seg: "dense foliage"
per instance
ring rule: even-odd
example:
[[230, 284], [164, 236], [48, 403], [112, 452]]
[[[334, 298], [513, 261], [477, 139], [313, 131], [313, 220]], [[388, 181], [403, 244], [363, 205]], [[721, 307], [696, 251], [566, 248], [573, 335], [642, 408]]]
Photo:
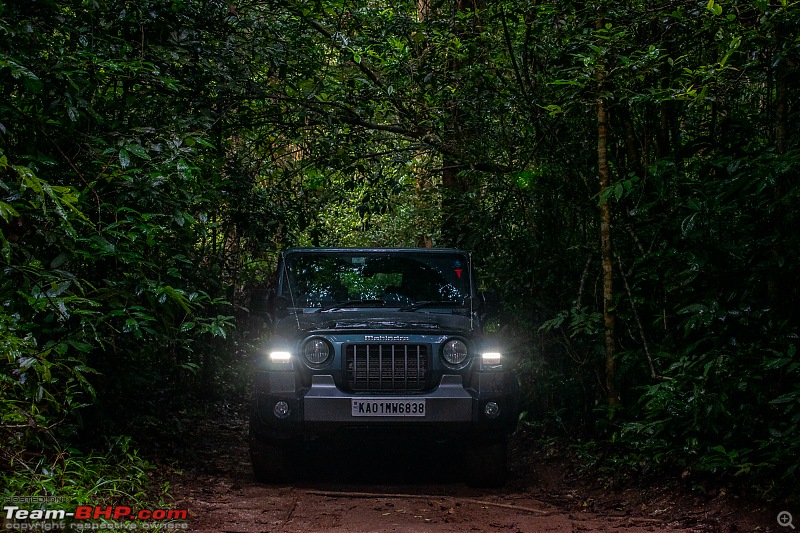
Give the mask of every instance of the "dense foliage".
[[[504, 303], [506, 331], [516, 340], [530, 423], [570, 439], [626, 472], [677, 472], [738, 476], [747, 484], [789, 486], [795, 478], [800, 442], [800, 401], [798, 216], [798, 78], [800, 7], [788, 0], [631, 2], [341, 1], [33, 0], [0, 3], [0, 219], [2, 225], [0, 453], [8, 490], [20, 491], [20, 479], [32, 473], [37, 490], [63, 490], [53, 475], [108, 436], [130, 434], [147, 404], [176, 404], [185, 394], [218, 391], [220, 370], [234, 351], [226, 338], [246, 314], [250, 294], [267, 285], [278, 250], [293, 245], [455, 245], [473, 250], [488, 289], [496, 291]], [[108, 452], [128, 457], [132, 469], [143, 467], [127, 446]]]

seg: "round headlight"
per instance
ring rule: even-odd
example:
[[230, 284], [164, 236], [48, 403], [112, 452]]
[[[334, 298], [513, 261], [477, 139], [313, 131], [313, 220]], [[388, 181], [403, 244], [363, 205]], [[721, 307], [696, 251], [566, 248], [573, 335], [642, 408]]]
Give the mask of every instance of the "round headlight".
[[331, 350], [327, 342], [319, 338], [315, 339], [312, 339], [305, 344], [304, 351], [304, 356], [308, 362], [315, 365], [319, 365], [325, 363], [330, 356]]
[[443, 348], [442, 354], [446, 362], [452, 365], [461, 365], [467, 358], [468, 354], [466, 345], [462, 340], [452, 339], [445, 344]]

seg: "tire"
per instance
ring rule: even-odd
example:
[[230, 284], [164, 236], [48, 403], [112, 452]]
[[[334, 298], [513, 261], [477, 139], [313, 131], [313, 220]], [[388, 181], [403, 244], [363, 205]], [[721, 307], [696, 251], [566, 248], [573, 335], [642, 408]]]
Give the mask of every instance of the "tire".
[[287, 442], [276, 442], [263, 440], [250, 436], [250, 455], [254, 476], [257, 482], [269, 484], [293, 482], [297, 474], [297, 467], [296, 450]]
[[493, 488], [502, 487], [507, 481], [507, 439], [503, 438], [499, 440], [485, 441], [475, 441], [469, 444], [465, 451], [465, 458], [467, 473], [467, 481], [470, 486], [477, 487]]

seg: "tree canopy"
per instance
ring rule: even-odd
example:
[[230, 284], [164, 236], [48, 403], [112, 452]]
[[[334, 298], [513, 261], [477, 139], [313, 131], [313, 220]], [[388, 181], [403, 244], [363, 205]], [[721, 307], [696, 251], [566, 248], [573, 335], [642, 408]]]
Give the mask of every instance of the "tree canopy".
[[[3, 265], [0, 299], [1, 393], [0, 454], [5, 492], [30, 484], [50, 492], [63, 491], [70, 464], [105, 437], [134, 434], [146, 420], [147, 406], [192, 393], [217, 394], [245, 330], [254, 323], [250, 297], [269, 287], [277, 254], [290, 245], [455, 246], [472, 250], [486, 289], [497, 292], [507, 312], [498, 319], [515, 342], [527, 408], [523, 422], [548, 434], [594, 443], [591, 452], [632, 472], [693, 472], [740, 479], [770, 489], [796, 480], [800, 411], [798, 214], [798, 77], [800, 6], [789, 0], [596, 2], [297, 0], [32, 0], [0, 3], [0, 247]], [[138, 465], [126, 438], [117, 438], [116, 450]]]

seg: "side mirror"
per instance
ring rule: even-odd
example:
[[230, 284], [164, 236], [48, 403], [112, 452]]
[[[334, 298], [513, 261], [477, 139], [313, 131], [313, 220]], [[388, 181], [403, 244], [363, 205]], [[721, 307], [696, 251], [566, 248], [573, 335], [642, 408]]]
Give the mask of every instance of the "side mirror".
[[278, 296], [273, 292], [271, 295], [270, 304], [271, 310], [274, 312], [278, 310], [284, 311], [291, 306], [291, 302], [289, 298], [284, 295]]

